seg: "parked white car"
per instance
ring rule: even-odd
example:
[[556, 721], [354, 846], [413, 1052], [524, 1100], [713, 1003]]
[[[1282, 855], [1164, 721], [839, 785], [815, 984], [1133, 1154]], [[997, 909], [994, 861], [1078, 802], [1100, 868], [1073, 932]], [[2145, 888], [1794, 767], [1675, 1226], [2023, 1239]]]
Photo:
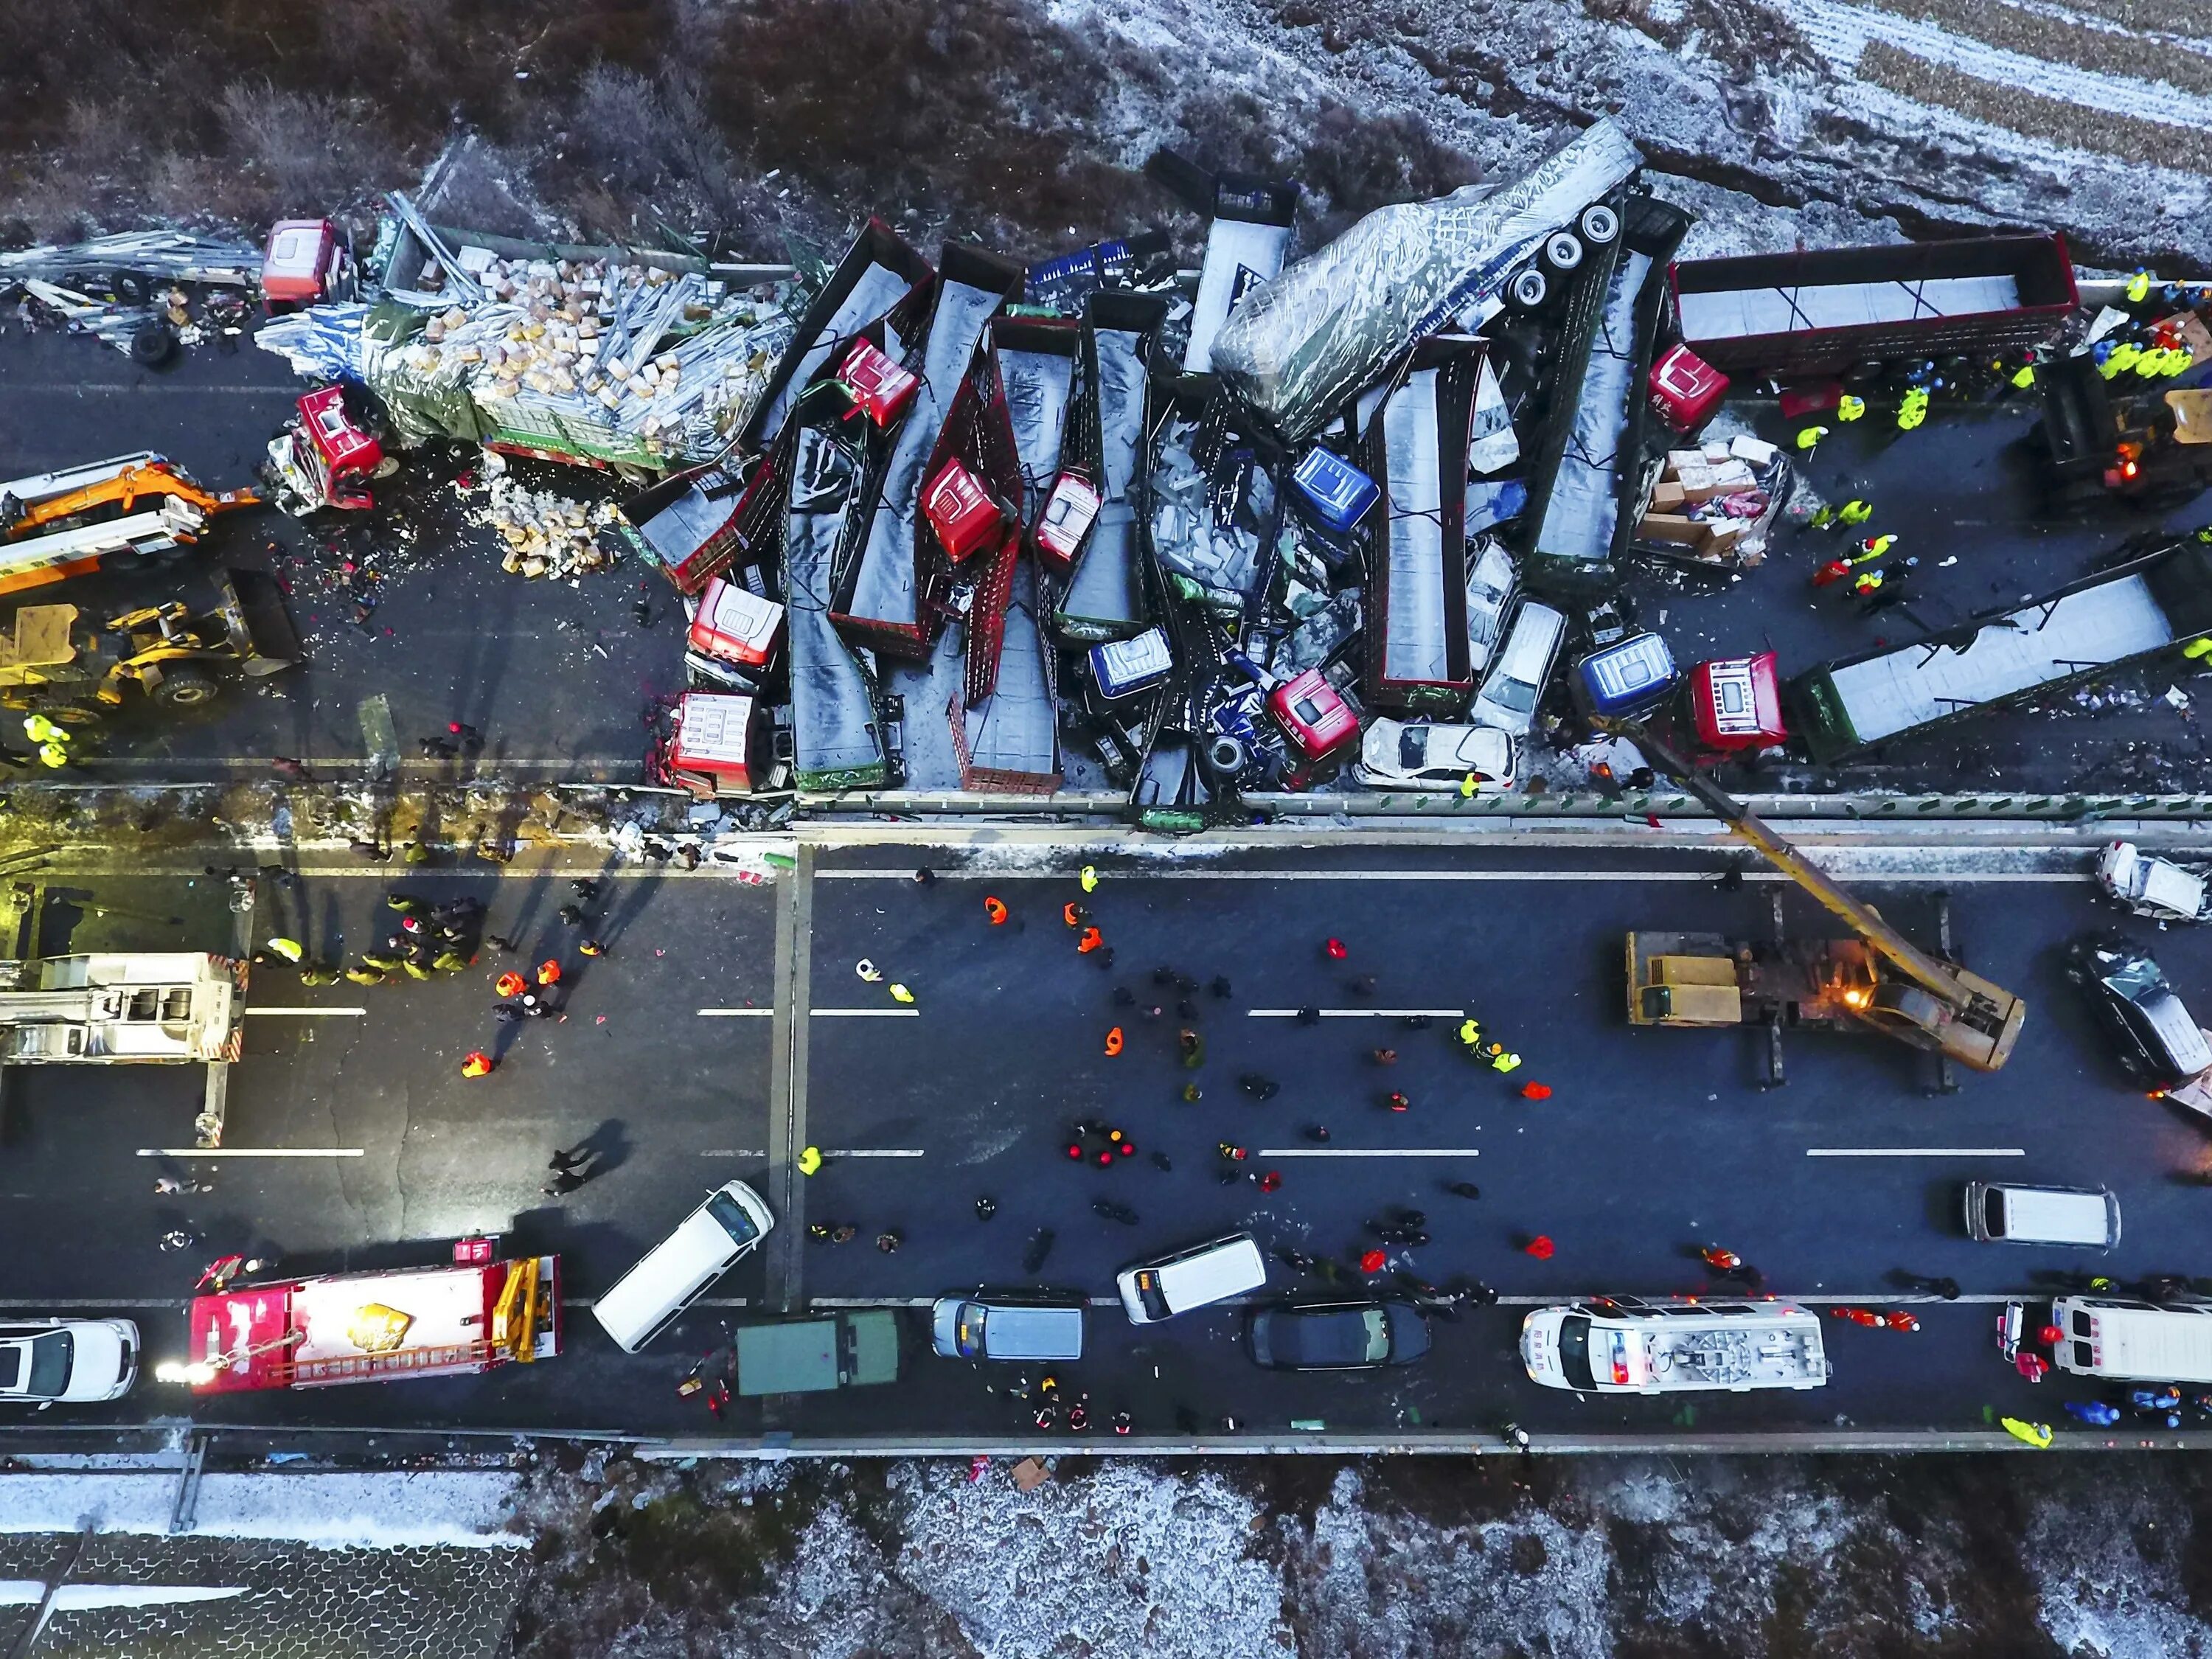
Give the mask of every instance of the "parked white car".
[[2203, 921], [2212, 910], [2212, 890], [2203, 870], [2142, 853], [2131, 842], [2118, 840], [2106, 846], [2096, 866], [2096, 878], [2106, 894], [2128, 907], [2134, 915], [2163, 921]]
[[1359, 758], [1352, 769], [1354, 778], [1369, 787], [1456, 788], [1473, 773], [1479, 786], [1510, 786], [1515, 778], [1516, 747], [1512, 736], [1493, 726], [1419, 723], [1377, 717], [1364, 734]]
[[0, 1322], [0, 1401], [46, 1407], [58, 1402], [82, 1403], [112, 1401], [129, 1393], [137, 1376], [141, 1345], [137, 1327], [127, 1319], [42, 1319]]

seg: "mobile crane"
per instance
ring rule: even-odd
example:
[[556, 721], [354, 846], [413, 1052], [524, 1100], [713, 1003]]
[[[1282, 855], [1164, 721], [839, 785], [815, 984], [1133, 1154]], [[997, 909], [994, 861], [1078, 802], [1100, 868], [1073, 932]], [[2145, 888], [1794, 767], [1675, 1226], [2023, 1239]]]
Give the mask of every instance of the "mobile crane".
[[[1765, 945], [1703, 934], [1631, 933], [1627, 944], [1629, 1014], [1632, 1024], [1711, 1026], [1757, 1023], [1767, 1028], [1769, 1083], [1781, 1084], [1780, 1033], [1786, 1026], [1875, 1030], [1937, 1054], [1948, 1088], [1950, 1061], [1989, 1073], [2002, 1067], [2017, 1041], [2027, 1012], [2024, 1000], [1957, 963], [1916, 946], [1871, 906], [1856, 899], [1745, 806], [1637, 726], [1620, 729], [1669, 769], [1705, 806], [1850, 929], [1854, 939], [1784, 941], [1779, 894], [1774, 898], [1775, 940]], [[1947, 912], [1942, 948], [1949, 950]]]
[[125, 550], [150, 556], [194, 542], [217, 514], [261, 503], [255, 490], [209, 491], [165, 458], [152, 452], [137, 452], [94, 464], [0, 483], [0, 593], [60, 580], [95, 569], [106, 556]]

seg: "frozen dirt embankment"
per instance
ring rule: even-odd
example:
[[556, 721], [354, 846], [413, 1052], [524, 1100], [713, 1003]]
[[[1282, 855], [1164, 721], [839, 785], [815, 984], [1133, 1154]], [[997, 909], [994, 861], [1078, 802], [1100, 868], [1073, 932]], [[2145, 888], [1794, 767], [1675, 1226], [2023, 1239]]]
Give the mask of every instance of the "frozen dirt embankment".
[[[1601, 112], [1616, 115], [1663, 174], [1662, 190], [1702, 216], [1684, 255], [1953, 234], [1998, 226], [2061, 227], [2088, 263], [2212, 270], [2212, 41], [2157, 33], [2189, 27], [2179, 8], [2132, 24], [2118, 0], [2100, 0], [2091, 13], [1996, 0], [1893, 0], [1858, 7], [1823, 0], [1351, 0], [1326, 7], [1304, 0], [1139, 0], [1108, 8], [1086, 0], [1053, 0], [1052, 15], [1078, 33], [1116, 37], [1271, 108], [1341, 104], [1407, 113], [1507, 177]], [[1117, 114], [1127, 130], [1146, 126], [1143, 93], [1125, 89]]]

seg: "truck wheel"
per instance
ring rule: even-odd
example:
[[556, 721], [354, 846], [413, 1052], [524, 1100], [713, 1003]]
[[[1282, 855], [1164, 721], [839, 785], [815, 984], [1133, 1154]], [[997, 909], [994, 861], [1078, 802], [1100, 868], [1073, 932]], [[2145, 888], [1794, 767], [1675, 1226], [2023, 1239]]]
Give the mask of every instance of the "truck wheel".
[[1548, 295], [1548, 283], [1543, 273], [1532, 266], [1516, 274], [1506, 289], [1505, 298], [1510, 307], [1522, 312], [1533, 312], [1542, 307]]
[[1203, 752], [1205, 766], [1218, 778], [1229, 778], [1242, 773], [1247, 765], [1249, 758], [1244, 744], [1234, 736], [1218, 734], [1209, 739]]
[[156, 319], [143, 324], [132, 334], [129, 354], [133, 362], [143, 368], [155, 368], [167, 362], [177, 347], [176, 337], [166, 322]]
[[1555, 273], [1563, 274], [1573, 270], [1583, 262], [1584, 250], [1582, 242], [1571, 232], [1559, 231], [1547, 238], [1542, 246], [1540, 256], [1545, 265]]
[[219, 686], [214, 678], [204, 671], [186, 665], [164, 670], [163, 678], [149, 694], [153, 701], [165, 708], [196, 708], [210, 702], [218, 695]]
[[1619, 237], [1621, 228], [1620, 216], [1610, 205], [1597, 202], [1586, 208], [1577, 221], [1577, 228], [1582, 240], [1588, 246], [1608, 246]]

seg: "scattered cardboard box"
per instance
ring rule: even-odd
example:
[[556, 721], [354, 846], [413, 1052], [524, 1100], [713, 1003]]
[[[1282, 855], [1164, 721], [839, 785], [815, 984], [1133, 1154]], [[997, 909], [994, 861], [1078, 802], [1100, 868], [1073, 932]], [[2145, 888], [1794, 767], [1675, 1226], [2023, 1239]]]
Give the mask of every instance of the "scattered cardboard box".
[[1050, 1479], [1050, 1472], [1038, 1458], [1030, 1455], [1016, 1463], [1010, 1471], [1010, 1478], [1018, 1490], [1025, 1493], [1031, 1491]]

